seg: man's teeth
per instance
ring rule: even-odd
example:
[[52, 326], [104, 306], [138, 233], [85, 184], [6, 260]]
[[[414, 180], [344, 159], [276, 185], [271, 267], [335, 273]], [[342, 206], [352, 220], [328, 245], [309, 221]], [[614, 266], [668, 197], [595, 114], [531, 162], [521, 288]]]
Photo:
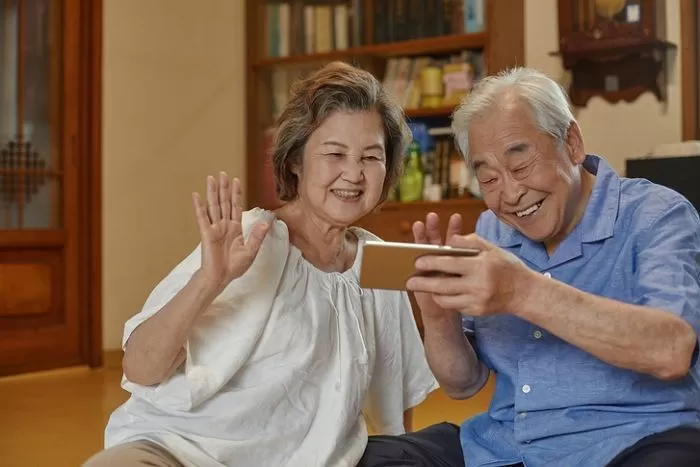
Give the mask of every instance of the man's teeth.
[[542, 204], [542, 202], [539, 202], [522, 211], [516, 212], [517, 217], [523, 217], [532, 214], [538, 210]]
[[362, 191], [358, 190], [332, 190], [335, 195], [341, 198], [345, 198], [350, 199], [359, 197], [361, 195]]

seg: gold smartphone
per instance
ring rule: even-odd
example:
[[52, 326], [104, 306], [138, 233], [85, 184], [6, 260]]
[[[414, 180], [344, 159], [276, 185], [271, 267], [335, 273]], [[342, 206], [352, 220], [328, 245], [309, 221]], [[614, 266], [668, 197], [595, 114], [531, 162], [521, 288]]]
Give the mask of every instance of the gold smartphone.
[[481, 250], [472, 249], [456, 248], [448, 246], [393, 242], [371, 241], [366, 241], [362, 248], [362, 252], [359, 283], [362, 288], [397, 290], [406, 290], [406, 283], [410, 277], [417, 275], [430, 275], [429, 272], [416, 271], [415, 262], [419, 257], [428, 255], [457, 256], [477, 256]]

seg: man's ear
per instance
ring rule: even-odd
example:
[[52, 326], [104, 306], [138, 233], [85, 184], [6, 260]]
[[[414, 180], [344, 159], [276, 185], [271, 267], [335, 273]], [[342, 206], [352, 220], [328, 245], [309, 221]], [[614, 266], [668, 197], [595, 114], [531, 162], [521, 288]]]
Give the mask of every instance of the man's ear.
[[575, 165], [579, 165], [584, 162], [586, 155], [584, 147], [583, 135], [577, 122], [576, 121], [572, 121], [567, 131], [566, 142], [567, 151], [571, 161]]

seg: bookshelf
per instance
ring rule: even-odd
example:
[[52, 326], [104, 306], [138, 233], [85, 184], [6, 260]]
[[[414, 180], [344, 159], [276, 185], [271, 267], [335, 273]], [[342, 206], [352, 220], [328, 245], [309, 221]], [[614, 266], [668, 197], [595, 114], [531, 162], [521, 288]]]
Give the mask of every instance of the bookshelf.
[[[331, 61], [341, 60], [362, 66], [383, 81], [389, 60], [407, 57], [429, 57], [439, 59], [465, 51], [478, 52], [483, 58], [483, 74], [490, 74], [506, 68], [524, 63], [524, 0], [246, 0], [246, 96], [246, 153], [247, 157], [246, 190], [246, 205], [273, 208], [276, 204], [270, 195], [271, 181], [265, 147], [270, 142], [270, 128], [274, 122], [275, 105], [279, 108], [284, 100], [275, 95], [275, 81], [280, 73], [288, 74], [280, 88], [287, 88], [294, 79]], [[430, 127], [447, 127], [454, 105], [450, 104], [431, 107], [406, 108], [406, 117], [411, 122], [421, 122]], [[479, 16], [483, 27], [469, 25], [464, 10], [470, 6], [483, 10]], [[429, 210], [444, 201], [418, 203]], [[339, 20], [344, 22], [342, 28], [343, 44], [338, 40]], [[323, 32], [319, 26], [323, 22], [331, 27]], [[318, 39], [322, 34], [325, 38], [325, 45]], [[317, 32], [316, 41], [310, 36]], [[454, 199], [447, 204], [454, 207]], [[338, 10], [345, 10], [339, 17]], [[316, 24], [309, 30], [309, 23]]]
[[[480, 75], [492, 74], [510, 67], [524, 64], [524, 0], [246, 0], [246, 110], [247, 140], [246, 203], [248, 207], [258, 206], [270, 209], [277, 207], [268, 154], [275, 115], [284, 103], [284, 94], [293, 80], [331, 61], [342, 60], [362, 67], [370, 71], [388, 86], [392, 65], [410, 60], [413, 68], [420, 58], [443, 64], [457, 56], [478, 57]], [[412, 222], [425, 217], [428, 212], [437, 212], [445, 230], [448, 217], [455, 212], [463, 214], [465, 234], [474, 230], [478, 217], [486, 209], [482, 201], [461, 192], [454, 194], [447, 186], [437, 201], [420, 200], [411, 202], [389, 201], [356, 223], [389, 241], [412, 241]], [[407, 121], [428, 128], [446, 128], [454, 108], [454, 98], [428, 106], [411, 98], [411, 91], [406, 91], [403, 99]], [[440, 147], [447, 160], [441, 166], [464, 167], [456, 152], [450, 135], [443, 135], [441, 140], [435, 139], [435, 158]], [[422, 334], [420, 313], [415, 312], [417, 324]], [[464, 12], [478, 10], [476, 16]], [[411, 296], [414, 312], [417, 307]]]

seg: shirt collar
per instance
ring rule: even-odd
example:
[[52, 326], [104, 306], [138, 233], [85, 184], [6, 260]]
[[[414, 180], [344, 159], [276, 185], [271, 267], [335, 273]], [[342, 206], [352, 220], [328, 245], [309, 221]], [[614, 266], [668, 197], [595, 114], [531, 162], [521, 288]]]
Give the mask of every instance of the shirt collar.
[[[620, 178], [614, 170], [602, 157], [595, 155], [587, 155], [583, 164], [585, 169], [596, 175], [594, 186], [583, 216], [575, 230], [577, 230], [582, 242], [594, 242], [603, 240], [613, 235], [619, 207], [620, 191]], [[502, 222], [497, 244], [502, 247], [512, 247], [531, 242], [530, 240], [514, 228]]]

